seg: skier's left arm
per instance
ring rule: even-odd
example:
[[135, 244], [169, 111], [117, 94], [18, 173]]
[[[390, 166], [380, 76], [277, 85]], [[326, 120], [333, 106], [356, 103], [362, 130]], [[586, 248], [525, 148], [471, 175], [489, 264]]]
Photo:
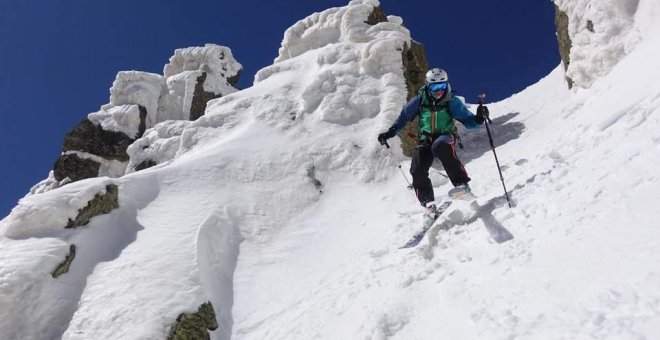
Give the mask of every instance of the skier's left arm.
[[475, 129], [480, 127], [483, 123], [483, 117], [480, 118], [472, 113], [467, 108], [459, 98], [454, 96], [451, 100], [449, 108], [454, 118], [462, 123], [466, 128], [471, 129]]

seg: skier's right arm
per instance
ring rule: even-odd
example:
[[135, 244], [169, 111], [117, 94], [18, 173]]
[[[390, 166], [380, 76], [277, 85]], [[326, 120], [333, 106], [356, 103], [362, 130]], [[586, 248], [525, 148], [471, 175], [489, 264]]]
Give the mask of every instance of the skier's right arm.
[[397, 134], [404, 128], [407, 123], [411, 121], [416, 117], [418, 109], [420, 105], [420, 99], [419, 94], [410, 100], [403, 108], [399, 116], [388, 130], [378, 135], [378, 140], [382, 145], [386, 145], [386, 140], [393, 137]]
[[397, 134], [404, 128], [406, 124], [412, 121], [416, 116], [418, 112], [420, 105], [420, 96], [416, 95], [404, 106], [400, 113], [399, 117], [395, 120], [390, 129], [394, 128], [395, 134]]

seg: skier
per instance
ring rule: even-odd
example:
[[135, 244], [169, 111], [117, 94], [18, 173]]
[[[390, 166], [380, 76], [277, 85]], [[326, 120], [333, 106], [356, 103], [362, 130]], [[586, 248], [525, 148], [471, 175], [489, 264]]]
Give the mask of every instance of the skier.
[[399, 116], [388, 130], [378, 135], [378, 141], [382, 144], [400, 132], [408, 122], [412, 121], [415, 117], [419, 117], [419, 127], [416, 147], [413, 152], [410, 171], [413, 179], [412, 184], [420, 204], [433, 212], [436, 208], [433, 187], [428, 173], [435, 157], [439, 158], [450, 180], [455, 187], [450, 193], [463, 191], [470, 194], [469, 178], [464, 166], [457, 156], [455, 148], [458, 138], [454, 119], [460, 121], [467, 129], [477, 129], [488, 117], [488, 108], [480, 104], [477, 115], [472, 114], [459, 99], [452, 94], [446, 71], [439, 68], [433, 68], [425, 74], [426, 85], [418, 90], [418, 94], [409, 101], [403, 108]]

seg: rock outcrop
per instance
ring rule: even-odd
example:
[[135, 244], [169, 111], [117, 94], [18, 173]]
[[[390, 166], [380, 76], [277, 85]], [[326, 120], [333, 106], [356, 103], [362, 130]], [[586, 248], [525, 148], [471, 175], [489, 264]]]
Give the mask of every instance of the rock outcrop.
[[41, 237], [45, 235], [52, 237], [65, 230], [87, 225], [91, 219], [97, 216], [107, 214], [119, 208], [119, 186], [114, 179], [105, 177], [90, 179], [84, 182], [75, 182], [60, 188], [35, 195], [29, 195], [21, 199], [17, 205], [6, 218], [2, 220], [0, 226], [5, 225], [4, 236], [17, 239], [36, 237]]
[[76, 247], [74, 244], [70, 244], [69, 252], [66, 256], [63, 262], [59, 264], [51, 274], [52, 278], [57, 278], [64, 274], [68, 272], [71, 265], [76, 255]]
[[205, 110], [207, 102], [213, 99], [221, 97], [221, 94], [210, 92], [205, 91], [204, 86], [207, 76], [207, 72], [203, 72], [196, 80], [193, 97], [190, 109], [190, 120], [195, 120], [204, 115]]
[[[238, 80], [242, 67], [234, 58], [229, 48], [212, 44], [208, 44], [203, 47], [196, 47], [177, 49], [164, 68], [163, 75], [136, 71], [123, 71], [118, 73], [110, 90], [110, 101], [78, 124], [64, 139], [62, 154], [55, 164], [52, 176], [32, 188], [31, 193], [44, 192], [68, 183], [99, 176], [118, 177], [126, 173], [130, 158], [127, 149], [133, 142], [143, 136], [146, 130], [161, 122], [172, 120], [195, 120], [204, 115], [207, 103], [211, 100], [236, 91], [233, 86]], [[129, 171], [137, 171], [157, 164], [157, 160], [142, 160]]]
[[58, 182], [63, 183], [66, 179], [66, 183], [73, 182], [97, 176], [100, 168], [100, 163], [93, 160], [79, 157], [77, 154], [63, 154], [55, 163], [53, 170], [53, 175]]
[[[569, 20], [567, 14], [560, 9], [556, 4], [555, 7], [555, 17], [556, 33], [559, 47], [559, 51], [565, 70], [567, 70], [570, 63], [570, 54], [572, 43], [568, 30]], [[570, 77], [566, 76], [566, 78], [569, 88], [572, 88], [573, 82]]]
[[197, 312], [193, 313], [183, 313], [177, 318], [176, 323], [171, 329], [167, 339], [171, 340], [206, 339], [210, 338], [208, 330], [214, 330], [218, 328], [218, 325], [215, 312], [211, 303], [207, 302], [200, 306]]
[[103, 194], [96, 194], [94, 198], [83, 208], [78, 211], [78, 215], [73, 219], [69, 219], [66, 228], [74, 228], [87, 225], [93, 217], [109, 213], [113, 210], [119, 208], [118, 189], [117, 185], [112, 184], [106, 186], [106, 192]]
[[647, 32], [654, 30], [657, 25], [653, 11], [655, 6], [654, 1], [640, 0], [554, 0], [556, 8], [555, 20], [560, 54], [566, 71], [566, 78], [570, 87], [574, 86], [588, 88], [598, 79], [608, 74], [620, 61], [637, 47]]
[[[407, 92], [407, 101], [416, 95], [418, 89], [425, 84], [425, 74], [429, 68], [423, 45], [412, 40], [411, 47], [405, 46], [403, 53], [403, 62], [404, 76], [406, 80]], [[416, 144], [416, 138], [418, 127], [418, 120], [416, 119], [407, 125], [400, 134], [402, 144], [403, 154], [407, 156], [411, 157]]]
[[370, 25], [376, 25], [377, 23], [386, 22], [388, 21], [387, 16], [380, 6], [374, 8], [374, 9], [368, 17], [366, 23]]

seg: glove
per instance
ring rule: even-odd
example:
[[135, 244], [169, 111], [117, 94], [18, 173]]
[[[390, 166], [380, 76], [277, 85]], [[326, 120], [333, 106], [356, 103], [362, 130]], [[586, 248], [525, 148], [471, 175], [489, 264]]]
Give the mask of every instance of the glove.
[[394, 127], [391, 127], [385, 132], [379, 134], [378, 136], [378, 140], [381, 145], [385, 145], [387, 140], [395, 136], [396, 135], [396, 131]]
[[486, 120], [490, 121], [489, 116], [489, 111], [486, 105], [480, 104], [477, 109], [477, 115], [476, 113], [475, 121], [479, 124], [483, 124]]

